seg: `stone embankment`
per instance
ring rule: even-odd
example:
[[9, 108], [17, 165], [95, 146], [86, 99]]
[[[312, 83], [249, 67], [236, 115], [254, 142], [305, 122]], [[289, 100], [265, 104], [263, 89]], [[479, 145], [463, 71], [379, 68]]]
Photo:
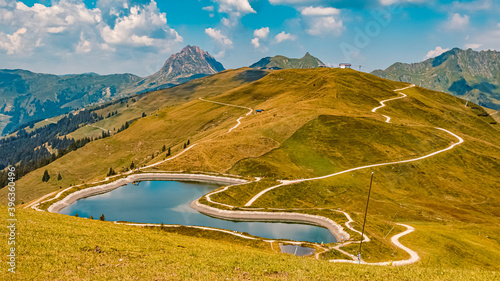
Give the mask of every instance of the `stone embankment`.
[[110, 183], [87, 188], [74, 192], [57, 202], [48, 207], [47, 211], [54, 213], [56, 213], [80, 199], [108, 192], [117, 188], [136, 181], [157, 180], [167, 180], [190, 181], [228, 185], [226, 184], [240, 184], [248, 182], [242, 179], [205, 175], [201, 174], [159, 173], [142, 173], [140, 174], [134, 174], [117, 180]]
[[199, 202], [197, 199], [191, 203], [191, 207], [204, 214], [214, 217], [222, 219], [238, 221], [264, 221], [283, 222], [298, 223], [314, 225], [326, 228], [334, 235], [337, 241], [341, 241], [342, 237], [347, 240], [350, 238], [349, 234], [344, 231], [343, 227], [332, 220], [325, 217], [315, 215], [298, 213], [280, 212], [247, 211], [229, 210], [224, 210], [208, 206]]

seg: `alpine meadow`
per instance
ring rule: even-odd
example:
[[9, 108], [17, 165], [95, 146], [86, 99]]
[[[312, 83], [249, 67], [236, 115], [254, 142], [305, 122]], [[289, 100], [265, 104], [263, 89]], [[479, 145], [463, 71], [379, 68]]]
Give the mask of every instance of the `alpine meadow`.
[[2, 280], [497, 280], [500, 276], [500, 98], [498, 15], [500, 4], [493, 1], [269, 1], [265, 0], [111, 1], [36, 1], [0, 0], [0, 132], [0, 199]]

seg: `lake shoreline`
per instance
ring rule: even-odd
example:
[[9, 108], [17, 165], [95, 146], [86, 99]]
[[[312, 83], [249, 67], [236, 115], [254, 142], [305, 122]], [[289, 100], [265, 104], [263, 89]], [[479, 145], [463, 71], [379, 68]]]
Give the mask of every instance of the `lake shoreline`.
[[134, 182], [139, 181], [154, 180], [187, 181], [208, 183], [225, 185], [230, 184], [241, 184], [249, 182], [248, 181], [241, 179], [200, 174], [162, 173], [142, 173], [140, 174], [133, 174], [110, 183], [86, 188], [72, 193], [61, 200], [54, 203], [47, 208], [47, 211], [53, 213], [58, 213], [63, 209], [80, 199], [96, 195], [102, 194]]
[[346, 240], [350, 239], [350, 235], [344, 231], [343, 227], [332, 220], [322, 216], [298, 213], [276, 212], [252, 211], [245, 211], [223, 210], [200, 203], [199, 199], [192, 201], [190, 206], [194, 209], [203, 214], [221, 219], [235, 221], [248, 221], [271, 222], [278, 222], [295, 223], [312, 225], [322, 227], [328, 229], [332, 235], [336, 238], [336, 241], [341, 241], [342, 237]]
[[[335, 237], [336, 241], [341, 241], [342, 237], [347, 241], [351, 235], [344, 231], [343, 227], [332, 220], [328, 218], [316, 215], [296, 213], [255, 211], [246, 211], [224, 210], [216, 208], [200, 203], [198, 199], [191, 202], [190, 207], [203, 214], [219, 219], [232, 221], [265, 222], [280, 222], [304, 224], [322, 227], [325, 228]], [[201, 174], [161, 173], [141, 173], [131, 175], [106, 184], [91, 187], [74, 192], [62, 199], [49, 206], [46, 211], [53, 213], [60, 213], [61, 210], [81, 199], [109, 192], [113, 190], [131, 183], [139, 181], [159, 181], [163, 180], [172, 181], [180, 181], [197, 182], [227, 185], [244, 184], [249, 182], [242, 179]]]

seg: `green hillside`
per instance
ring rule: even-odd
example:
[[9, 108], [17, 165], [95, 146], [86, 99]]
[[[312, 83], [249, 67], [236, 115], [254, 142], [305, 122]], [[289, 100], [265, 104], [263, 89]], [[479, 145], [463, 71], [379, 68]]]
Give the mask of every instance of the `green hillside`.
[[375, 70], [372, 74], [385, 78], [397, 81], [413, 83], [429, 89], [446, 92], [489, 108], [499, 110], [500, 106], [500, 53], [496, 51], [474, 51], [471, 49], [463, 50], [455, 48], [434, 58], [428, 59], [422, 62], [409, 64], [403, 63], [395, 63], [385, 70]]
[[[90, 136], [95, 133], [100, 134], [103, 126], [110, 130], [117, 129], [127, 121], [136, 119], [128, 129], [109, 138], [93, 141], [74, 153], [70, 153], [45, 167], [27, 175], [19, 180], [18, 198], [20, 203], [29, 201], [61, 187], [65, 187], [100, 178], [107, 173], [110, 167], [118, 171], [126, 170], [132, 161], [138, 165], [144, 164], [150, 161], [152, 153], [159, 153], [164, 145], [172, 148], [172, 152], [178, 152], [185, 141], [192, 136], [223, 131], [217, 124], [230, 124], [242, 110], [233, 110], [228, 112], [226, 108], [220, 108], [212, 104], [199, 101], [197, 97], [205, 97], [215, 95], [262, 77], [266, 72], [246, 68], [238, 70], [222, 72], [218, 74], [186, 83], [176, 87], [155, 92], [128, 99], [122, 103], [116, 103], [96, 112], [105, 116], [114, 110], [119, 113], [87, 127], [83, 127], [69, 135], [75, 137], [82, 136]], [[48, 169], [50, 174], [55, 173], [49, 182], [39, 183], [38, 172], [44, 173], [44, 169]], [[57, 180], [57, 175], [60, 171], [63, 180]], [[143, 112], [147, 114], [147, 118], [140, 118]], [[193, 112], [198, 112], [197, 118], [193, 118]], [[93, 159], [96, 161], [88, 161], [84, 159]], [[164, 152], [160, 157], [166, 157]], [[0, 194], [6, 191], [2, 188]], [[6, 197], [1, 197], [3, 203]], [[217, 108], [213, 113], [212, 108]], [[191, 141], [195, 140], [194, 136]]]
[[[366, 232], [373, 241], [365, 244], [368, 262], [386, 261], [406, 256], [390, 243], [390, 237], [401, 230], [393, 222], [401, 222], [415, 227], [416, 231], [400, 239], [402, 243], [418, 252], [421, 258], [417, 264], [398, 268], [332, 264], [307, 258], [299, 259], [269, 252], [269, 248], [254, 245], [250, 248], [234, 243], [212, 241], [202, 248], [203, 239], [161, 233], [162, 239], [157, 232], [37, 212], [31, 219], [43, 233], [60, 232], [62, 241], [66, 241], [75, 228], [87, 242], [103, 233], [117, 237], [126, 232], [126, 240], [145, 235], [152, 238], [137, 241], [139, 250], [129, 249], [126, 242], [117, 242], [117, 253], [136, 252], [142, 262], [162, 259], [153, 266], [164, 272], [167, 264], [185, 278], [199, 279], [200, 273], [207, 271], [207, 279], [217, 273], [239, 280], [247, 277], [253, 279], [274, 278], [281, 279], [331, 279], [332, 273], [340, 279], [396, 280], [441, 279], [482, 279], [494, 274], [500, 269], [495, 261], [500, 258], [500, 189], [500, 127], [481, 107], [448, 94], [415, 87], [402, 91], [407, 97], [388, 102], [376, 112], [371, 112], [383, 100], [402, 96], [393, 90], [409, 86], [353, 70], [323, 68], [282, 70], [266, 72], [245, 68], [226, 71], [172, 88], [143, 95], [137, 100], [102, 109], [103, 113], [117, 111], [116, 124], [143, 110], [148, 116], [134, 121], [129, 128], [104, 139], [92, 142], [25, 176], [17, 182], [18, 204], [26, 203], [48, 193], [73, 185], [104, 179], [110, 167], [119, 172], [126, 171], [133, 160], [137, 167], [164, 160], [166, 152], [161, 151], [162, 146], [171, 147], [174, 155], [182, 151], [187, 140], [196, 145], [180, 156], [147, 171], [165, 171], [223, 173], [253, 177], [266, 177], [261, 182], [231, 187], [211, 199], [243, 209], [250, 198], [282, 179], [296, 179], [327, 175], [354, 167], [418, 158], [443, 149], [458, 141], [455, 137], [435, 127], [445, 128], [463, 138], [464, 142], [452, 149], [422, 160], [355, 171], [328, 178], [283, 186], [264, 194], [252, 206], [266, 209], [279, 208], [299, 208], [295, 212], [312, 213], [339, 220], [338, 209], [346, 211], [355, 221], [352, 226], [359, 229], [365, 205], [370, 171], [375, 173]], [[189, 241], [193, 247], [181, 254], [172, 241], [163, 248], [176, 253], [166, 261], [155, 253], [161, 249], [148, 247], [148, 240]], [[52, 252], [70, 252], [75, 259], [82, 257], [78, 249], [92, 246], [67, 244], [50, 247]], [[130, 261], [115, 271], [105, 270], [109, 279], [134, 272], [138, 261]], [[216, 258], [199, 260], [199, 270], [182, 268], [180, 260], [187, 256]], [[213, 101], [264, 110], [244, 117], [239, 127], [227, 133], [249, 110], [208, 102]], [[54, 176], [47, 182], [40, 182], [45, 168], [52, 176], [60, 172], [64, 179], [58, 181]], [[82, 224], [99, 224], [99, 230], [82, 232]], [[91, 260], [80, 268], [90, 270], [98, 261]], [[109, 251], [109, 259], [101, 263], [107, 264], [118, 256]], [[62, 229], [48, 229], [48, 220]], [[6, 190], [1, 189], [0, 197], [5, 204]], [[114, 241], [99, 238], [111, 248]], [[144, 278], [155, 278], [154, 273], [143, 273]], [[218, 265], [209, 270], [204, 261]], [[353, 244], [345, 249], [356, 254]], [[24, 216], [31, 216], [32, 211], [23, 211]], [[66, 267], [61, 264], [55, 275]], [[177, 277], [158, 275], [160, 279]], [[43, 251], [35, 244], [33, 251]], [[79, 273], [69, 272], [72, 279]], [[391, 116], [390, 124], [383, 115]], [[266, 272], [273, 272], [277, 275], [268, 276]], [[228, 266], [239, 269], [224, 270]]]
[[[99, 75], [94, 73], [63, 75], [58, 75], [35, 73], [24, 70], [0, 70], [0, 136], [13, 132], [23, 126], [30, 125], [34, 122], [64, 114], [76, 109], [117, 99], [146, 92], [172, 87], [192, 80], [223, 71], [224, 67], [209, 54], [198, 47], [188, 45], [178, 53], [171, 55], [159, 71], [149, 76], [143, 78], [130, 74]], [[94, 135], [87, 128], [85, 135]], [[83, 137], [78, 132], [75, 137]]]
[[267, 57], [262, 59], [255, 63], [250, 66], [251, 68], [266, 69], [292, 69], [297, 68], [301, 69], [310, 68], [315, 68], [325, 66], [325, 64], [315, 57], [311, 55], [307, 52], [303, 57], [299, 59], [291, 58], [279, 55], [272, 57]]
[[34, 73], [26, 70], [5, 70], [0, 70], [0, 113], [11, 117], [8, 123], [3, 122], [3, 129], [0, 134], [4, 134], [27, 122], [40, 120], [66, 113], [74, 109], [83, 107], [92, 104], [110, 100], [120, 95], [120, 91], [124, 89], [131, 84], [140, 80], [136, 75], [128, 74], [98, 75], [94, 73], [58, 76], [58, 75]]

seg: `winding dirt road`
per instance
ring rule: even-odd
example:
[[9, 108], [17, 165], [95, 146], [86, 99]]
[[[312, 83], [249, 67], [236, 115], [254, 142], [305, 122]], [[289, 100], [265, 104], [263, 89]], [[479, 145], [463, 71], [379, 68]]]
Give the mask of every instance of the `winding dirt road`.
[[249, 110], [249, 112], [243, 116], [239, 117], [236, 121], [237, 121], [237, 123], [234, 127], [230, 128], [226, 134], [229, 133], [241, 125], [241, 120], [245, 117], [249, 115], [253, 112], [253, 109], [248, 107], [236, 105], [224, 103], [212, 101], [201, 98], [198, 98], [203, 101], [212, 103], [222, 105], [228, 106], [241, 108]]
[[[260, 192], [248, 201], [245, 205], [247, 207], [251, 206], [255, 201], [268, 192], [279, 187], [307, 181], [319, 180], [354, 171], [368, 168], [406, 163], [421, 160], [452, 149], [465, 141], [461, 137], [443, 128], [435, 128], [445, 132], [456, 138], [458, 142], [452, 143], [449, 147], [417, 158], [399, 161], [361, 166], [323, 176], [305, 179], [289, 180], [282, 180], [281, 184], [270, 187]], [[391, 262], [371, 263], [367, 263], [363, 261], [358, 261], [357, 257], [340, 249], [344, 245], [352, 243], [358, 243], [360, 242], [348, 241], [342, 245], [338, 245], [333, 248], [352, 258], [352, 260], [329, 260], [332, 262], [340, 262], [357, 263], [373, 265], [404, 265], [413, 263], [419, 260], [418, 253], [401, 244], [399, 238], [416, 230], [408, 225], [396, 223], [399, 225], [406, 227], [407, 230], [391, 237], [391, 242], [398, 247], [405, 251], [410, 255], [410, 259]], [[201, 100], [207, 102], [228, 106], [242, 108], [250, 111], [244, 115], [240, 117], [236, 120], [237, 124], [229, 129], [225, 134], [230, 133], [241, 125], [241, 120], [252, 113], [253, 109], [248, 107], [212, 101], [199, 98]], [[190, 146], [178, 154], [169, 158], [141, 168], [150, 168], [178, 157], [185, 153], [198, 144], [197, 143]], [[230, 185], [206, 195], [205, 196], [209, 202], [231, 208], [235, 207], [229, 205], [213, 201], [210, 197], [210, 195], [224, 191], [235, 185]], [[384, 102], [405, 98], [406, 94], [400, 93], [402, 96], [397, 97], [381, 101], [379, 106], [372, 109], [372, 112], [376, 112], [377, 110], [386, 106]], [[230, 231], [201, 227], [195, 227], [202, 229], [220, 231], [248, 239], [256, 239], [252, 237], [235, 233]], [[358, 230], [354, 229], [351, 224], [353, 221], [349, 214], [342, 211], [338, 211], [345, 215], [349, 221], [345, 223], [346, 227], [355, 232], [361, 234]], [[35, 201], [26, 207], [31, 207], [38, 210], [39, 202], [55, 193], [51, 193]], [[70, 187], [57, 193], [55, 197], [42, 202], [47, 202], [55, 199], [61, 196], [66, 191], [73, 187]], [[399, 92], [415, 86], [414, 84], [404, 88], [393, 90]], [[363, 235], [363, 242], [370, 242], [369, 236]], [[391, 117], [383, 115], [386, 119], [385, 123], [390, 123]], [[274, 242], [277, 240], [264, 240], [267, 242]], [[148, 224], [129, 224], [144, 226]], [[134, 173], [132, 170], [124, 174]]]
[[[276, 188], [297, 183], [316, 180], [323, 179], [350, 172], [369, 168], [406, 163], [417, 161], [434, 156], [440, 153], [450, 150], [464, 142], [464, 141], [461, 137], [450, 131], [445, 129], [436, 127], [436, 129], [446, 132], [458, 140], [446, 148], [420, 157], [406, 160], [383, 163], [361, 166], [323, 176], [305, 179], [289, 180], [282, 180], [280, 184], [264, 189], [248, 201], [245, 205], [245, 207], [250, 207], [255, 201], [268, 192]], [[407, 230], [392, 237], [391, 242], [398, 247], [406, 252], [410, 255], [409, 259], [391, 262], [371, 263], [364, 262], [363, 260], [359, 261], [357, 257], [339, 248], [351, 243], [355, 243], [357, 242], [350, 241], [334, 247], [335, 249], [352, 258], [352, 260], [331, 260], [331, 262], [342, 262], [357, 263], [373, 265], [392, 265], [396, 266], [409, 264], [417, 262], [420, 258], [418, 253], [401, 244], [399, 238], [412, 232], [415, 230], [413, 227], [405, 224], [395, 223], [407, 228]], [[370, 110], [375, 113], [377, 110], [386, 106], [385, 102], [401, 99], [407, 97], [407, 95], [403, 93], [399, 93], [401, 96], [380, 101], [380, 105]], [[361, 234], [361, 232], [353, 228], [351, 224], [353, 221], [351, 217], [345, 212], [341, 212], [348, 218], [348, 222], [345, 223], [346, 227], [355, 232]], [[211, 194], [207, 194], [206, 197], [209, 202], [222, 205], [233, 208], [233, 206], [216, 202], [210, 199]], [[399, 92], [415, 86], [413, 83], [412, 85], [399, 89], [394, 90], [395, 92]], [[391, 117], [380, 114], [386, 118], [385, 122], [390, 123]], [[364, 235], [363, 242], [369, 242], [370, 240], [368, 236]], [[229, 187], [216, 191], [216, 193], [222, 192], [230, 188]], [[240, 123], [238, 118], [238, 125]]]
[[[464, 142], [464, 140], [459, 136], [445, 129], [436, 127], [436, 129], [443, 131], [451, 135], [456, 138], [459, 142], [452, 143], [449, 147], [420, 157], [406, 160], [375, 164], [368, 165], [357, 167], [334, 173], [323, 176], [311, 178], [281, 181], [281, 184], [264, 189], [248, 201], [245, 205], [246, 207], [250, 207], [255, 201], [268, 192], [276, 188], [283, 186], [290, 185], [303, 182], [323, 179], [354, 171], [370, 168], [391, 165], [406, 163], [417, 161], [434, 156], [438, 154], [452, 149], [456, 146]], [[375, 112], [376, 110], [385, 106], [385, 102], [406, 97], [403, 93], [404, 96], [384, 100], [380, 102], [381, 106], [375, 107], [371, 112]], [[400, 91], [416, 86], [412, 85], [401, 89], [397, 89], [393, 91]], [[386, 122], [389, 123], [391, 117], [386, 116], [386, 118], [389, 118]]]

